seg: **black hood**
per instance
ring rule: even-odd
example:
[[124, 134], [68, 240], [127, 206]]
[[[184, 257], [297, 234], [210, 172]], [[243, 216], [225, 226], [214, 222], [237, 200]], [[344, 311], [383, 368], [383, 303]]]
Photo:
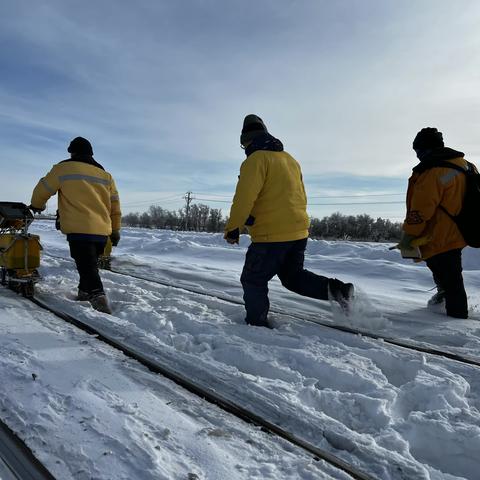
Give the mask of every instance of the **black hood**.
[[96, 161], [93, 157], [94, 156], [83, 154], [72, 154], [72, 158], [63, 161], [59, 163], [63, 163], [73, 161], [79, 162], [86, 163], [101, 169], [105, 170], [103, 166]]
[[440, 147], [432, 150], [424, 157], [420, 163], [413, 168], [413, 172], [420, 173], [436, 166], [436, 164], [446, 161], [461, 157], [464, 158], [464, 153], [447, 147]]
[[280, 152], [284, 150], [282, 142], [268, 133], [262, 133], [254, 138], [252, 142], [248, 146], [245, 150], [247, 157], [259, 150], [269, 151]]

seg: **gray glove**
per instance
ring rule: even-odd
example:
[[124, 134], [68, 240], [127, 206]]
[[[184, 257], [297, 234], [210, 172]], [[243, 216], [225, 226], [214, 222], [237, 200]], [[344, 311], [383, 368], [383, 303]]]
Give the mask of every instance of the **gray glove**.
[[416, 237], [411, 235], [409, 235], [404, 232], [402, 232], [402, 234], [398, 247], [401, 250], [408, 250], [412, 248], [411, 243]]

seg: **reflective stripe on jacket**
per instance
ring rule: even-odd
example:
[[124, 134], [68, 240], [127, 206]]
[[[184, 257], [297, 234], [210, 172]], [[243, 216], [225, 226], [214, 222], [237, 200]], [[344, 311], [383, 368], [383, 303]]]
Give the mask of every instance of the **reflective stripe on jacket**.
[[307, 202], [300, 165], [291, 155], [283, 151], [258, 150], [248, 156], [242, 164], [228, 223], [226, 227], [226, 232], [232, 231], [238, 228], [241, 231], [246, 223], [253, 242], [277, 242], [298, 240], [308, 237], [309, 219], [306, 210]]
[[31, 205], [40, 208], [44, 207], [49, 198], [58, 192], [58, 206], [61, 230], [64, 234], [77, 233], [100, 235], [110, 235], [113, 230], [120, 230], [121, 222], [121, 215], [119, 197], [113, 178], [109, 173], [91, 164], [79, 161], [66, 161], [54, 165], [50, 172], [39, 181], [32, 194]]
[[[406, 234], [418, 237], [423, 236], [428, 239], [428, 243], [420, 247], [422, 258], [427, 259], [433, 256], [453, 249], [464, 248], [466, 244], [455, 222], [443, 211], [441, 207], [445, 208], [453, 216], [458, 215], [461, 209], [465, 192], [465, 175], [460, 171], [443, 167], [432, 167], [420, 173], [415, 171], [410, 178], [407, 195], [407, 215], [403, 227]], [[467, 168], [467, 164], [462, 156], [448, 161], [462, 167]]]

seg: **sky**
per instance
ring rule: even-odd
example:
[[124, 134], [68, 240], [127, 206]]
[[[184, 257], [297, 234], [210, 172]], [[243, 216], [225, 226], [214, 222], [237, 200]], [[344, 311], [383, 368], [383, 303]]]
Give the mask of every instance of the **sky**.
[[72, 138], [83, 135], [92, 142], [96, 159], [113, 175], [119, 189], [123, 212], [145, 211], [152, 202], [172, 210], [183, 206], [185, 192], [192, 191], [194, 200], [228, 212], [244, 153], [240, 148], [239, 137], [244, 116], [254, 112], [264, 120], [269, 130], [301, 164], [312, 215], [320, 217], [339, 211], [345, 214], [366, 214], [402, 221], [407, 180], [416, 161], [411, 145], [417, 130], [430, 125], [442, 130], [446, 144], [464, 152], [473, 163], [480, 157], [480, 98], [477, 92], [480, 78], [480, 3], [474, 0], [196, 0], [167, 1], [163, 0], [101, 0], [82, 2], [67, 0], [0, 0], [0, 184], [2, 200], [29, 202], [34, 185], [54, 164], [68, 157], [66, 150]]

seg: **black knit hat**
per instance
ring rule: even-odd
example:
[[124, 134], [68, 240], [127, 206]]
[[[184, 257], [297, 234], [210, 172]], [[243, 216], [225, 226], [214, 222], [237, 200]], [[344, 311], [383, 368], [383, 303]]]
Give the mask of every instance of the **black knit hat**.
[[439, 132], [436, 128], [428, 127], [418, 132], [413, 142], [413, 149], [416, 151], [430, 150], [432, 149], [444, 147], [443, 137], [441, 132]]
[[82, 137], [77, 137], [72, 140], [69, 146], [67, 151], [72, 154], [81, 154], [93, 156], [93, 149], [91, 143], [86, 139]]
[[250, 114], [245, 117], [243, 124], [243, 127], [241, 132], [240, 141], [241, 145], [245, 146], [253, 140], [257, 135], [264, 133], [269, 133], [262, 119], [254, 114]]

